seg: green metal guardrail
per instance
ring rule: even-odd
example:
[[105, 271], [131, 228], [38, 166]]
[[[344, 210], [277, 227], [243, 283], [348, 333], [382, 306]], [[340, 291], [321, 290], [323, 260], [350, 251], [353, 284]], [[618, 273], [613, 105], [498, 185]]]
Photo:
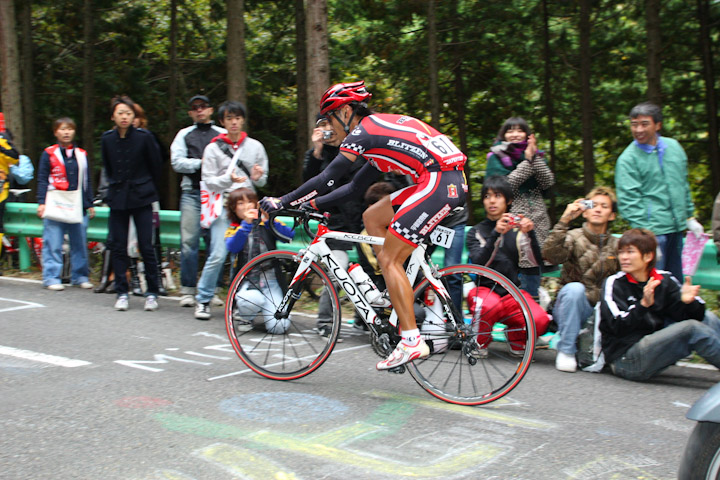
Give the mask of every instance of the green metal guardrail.
[[[42, 237], [43, 221], [36, 216], [37, 204], [25, 203], [7, 203], [4, 217], [5, 233], [9, 235], [23, 237]], [[709, 241], [705, 246], [698, 270], [693, 279], [694, 283], [699, 284], [704, 288], [715, 290], [720, 290], [720, 271], [716, 259], [716, 248], [713, 242]], [[161, 228], [161, 243], [163, 247], [180, 248], [180, 212], [172, 210], [162, 210], [160, 214]], [[109, 214], [109, 207], [99, 207], [95, 209], [96, 215], [90, 222], [88, 229], [88, 240], [97, 241], [105, 241], [107, 237], [107, 221]], [[297, 251], [307, 246], [309, 242], [306, 235], [298, 229], [296, 233], [296, 238], [289, 244], [278, 244], [279, 249]], [[26, 271], [30, 268], [31, 263], [30, 252], [27, 244], [24, 240], [19, 242], [20, 248], [19, 262], [21, 270]], [[437, 264], [442, 265], [443, 261], [442, 250], [437, 248], [432, 257]], [[350, 261], [357, 261], [357, 255], [354, 249], [349, 252]], [[283, 221], [292, 225], [293, 218], [278, 217]], [[547, 276], [559, 276], [559, 271], [548, 273]], [[467, 258], [467, 249], [463, 254], [463, 259]], [[205, 248], [201, 239], [201, 249]]]

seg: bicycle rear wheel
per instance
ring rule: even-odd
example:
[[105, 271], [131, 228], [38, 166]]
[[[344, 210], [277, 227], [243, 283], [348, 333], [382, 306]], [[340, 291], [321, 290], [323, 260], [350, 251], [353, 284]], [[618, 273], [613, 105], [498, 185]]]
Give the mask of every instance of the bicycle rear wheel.
[[[231, 343], [239, 358], [253, 371], [267, 378], [278, 380], [292, 380], [312, 373], [328, 358], [336, 343], [340, 329], [341, 318], [338, 295], [327, 273], [315, 262], [292, 287], [289, 311], [284, 315], [277, 314], [278, 307], [285, 296], [298, 267], [295, 252], [274, 251], [256, 257], [243, 267], [236, 275], [229, 288], [225, 311], [226, 328]], [[332, 313], [332, 329], [328, 336], [319, 335], [316, 329], [318, 306], [317, 299], [322, 295], [328, 296]]]
[[[431, 355], [424, 359], [416, 360], [408, 364], [408, 370], [416, 381], [428, 392], [441, 400], [460, 405], [476, 405], [490, 403], [505, 395], [517, 386], [527, 371], [531, 362], [535, 343], [535, 325], [525, 298], [517, 287], [505, 277], [491, 269], [477, 265], [457, 265], [440, 270], [441, 280], [447, 289], [447, 280], [450, 275], [458, 275], [462, 280], [464, 290], [461, 311], [447, 299], [436, 292], [426, 278], [414, 290], [415, 301], [426, 314], [420, 329], [431, 349]], [[448, 319], [448, 310], [461, 324], [454, 327]], [[469, 308], [478, 306], [477, 314]]]

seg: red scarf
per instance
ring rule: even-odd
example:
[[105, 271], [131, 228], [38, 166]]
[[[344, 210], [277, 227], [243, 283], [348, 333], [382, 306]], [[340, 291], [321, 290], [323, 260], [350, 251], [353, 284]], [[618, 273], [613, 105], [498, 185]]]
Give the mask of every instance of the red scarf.
[[[49, 181], [51, 188], [59, 190], [68, 190], [69, 186], [64, 159], [60, 150], [64, 148], [56, 144], [45, 149], [45, 152], [48, 154], [50, 163], [50, 174]], [[75, 155], [78, 162], [78, 168], [87, 173], [87, 161], [86, 152], [82, 149], [78, 147], [74, 147]], [[78, 178], [78, 189], [82, 184], [84, 179]]]
[[243, 131], [240, 135], [240, 137], [238, 141], [234, 143], [228, 137], [227, 133], [223, 133], [213, 138], [212, 142], [222, 141], [230, 145], [234, 149], [232, 150], [237, 150], [240, 146], [247, 136], [247, 133]]

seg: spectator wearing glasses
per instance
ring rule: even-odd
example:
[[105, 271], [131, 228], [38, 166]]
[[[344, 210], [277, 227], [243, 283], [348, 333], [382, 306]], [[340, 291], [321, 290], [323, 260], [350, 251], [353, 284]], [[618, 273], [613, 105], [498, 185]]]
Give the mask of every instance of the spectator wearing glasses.
[[194, 295], [197, 284], [199, 239], [201, 234], [200, 219], [201, 202], [200, 193], [201, 168], [203, 152], [212, 139], [221, 134], [226, 133], [225, 129], [215, 125], [211, 118], [214, 112], [207, 95], [195, 95], [188, 102], [189, 107], [188, 114], [194, 124], [182, 129], [178, 132], [170, 147], [171, 163], [174, 170], [182, 175], [180, 204], [181, 220], [181, 295], [180, 306], [193, 307], [195, 303]]

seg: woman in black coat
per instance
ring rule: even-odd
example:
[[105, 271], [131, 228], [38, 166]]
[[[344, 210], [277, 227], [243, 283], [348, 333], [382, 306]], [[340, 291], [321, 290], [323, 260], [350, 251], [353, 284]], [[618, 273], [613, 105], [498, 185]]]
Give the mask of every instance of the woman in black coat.
[[115, 124], [115, 128], [104, 133], [101, 139], [102, 157], [107, 179], [109, 184], [105, 200], [110, 209], [109, 226], [115, 283], [117, 298], [115, 309], [124, 311], [128, 309], [128, 285], [126, 275], [129, 264], [129, 258], [127, 254], [127, 244], [129, 221], [133, 219], [137, 232], [139, 249], [144, 260], [147, 284], [145, 310], [152, 311], [158, 309], [157, 299], [159, 283], [157, 263], [152, 241], [153, 225], [152, 203], [159, 200], [157, 185], [159, 181], [162, 161], [159, 149], [152, 135], [144, 129], [137, 129], [132, 125], [135, 115], [133, 102], [128, 96], [114, 97], [111, 102], [112, 119]]

